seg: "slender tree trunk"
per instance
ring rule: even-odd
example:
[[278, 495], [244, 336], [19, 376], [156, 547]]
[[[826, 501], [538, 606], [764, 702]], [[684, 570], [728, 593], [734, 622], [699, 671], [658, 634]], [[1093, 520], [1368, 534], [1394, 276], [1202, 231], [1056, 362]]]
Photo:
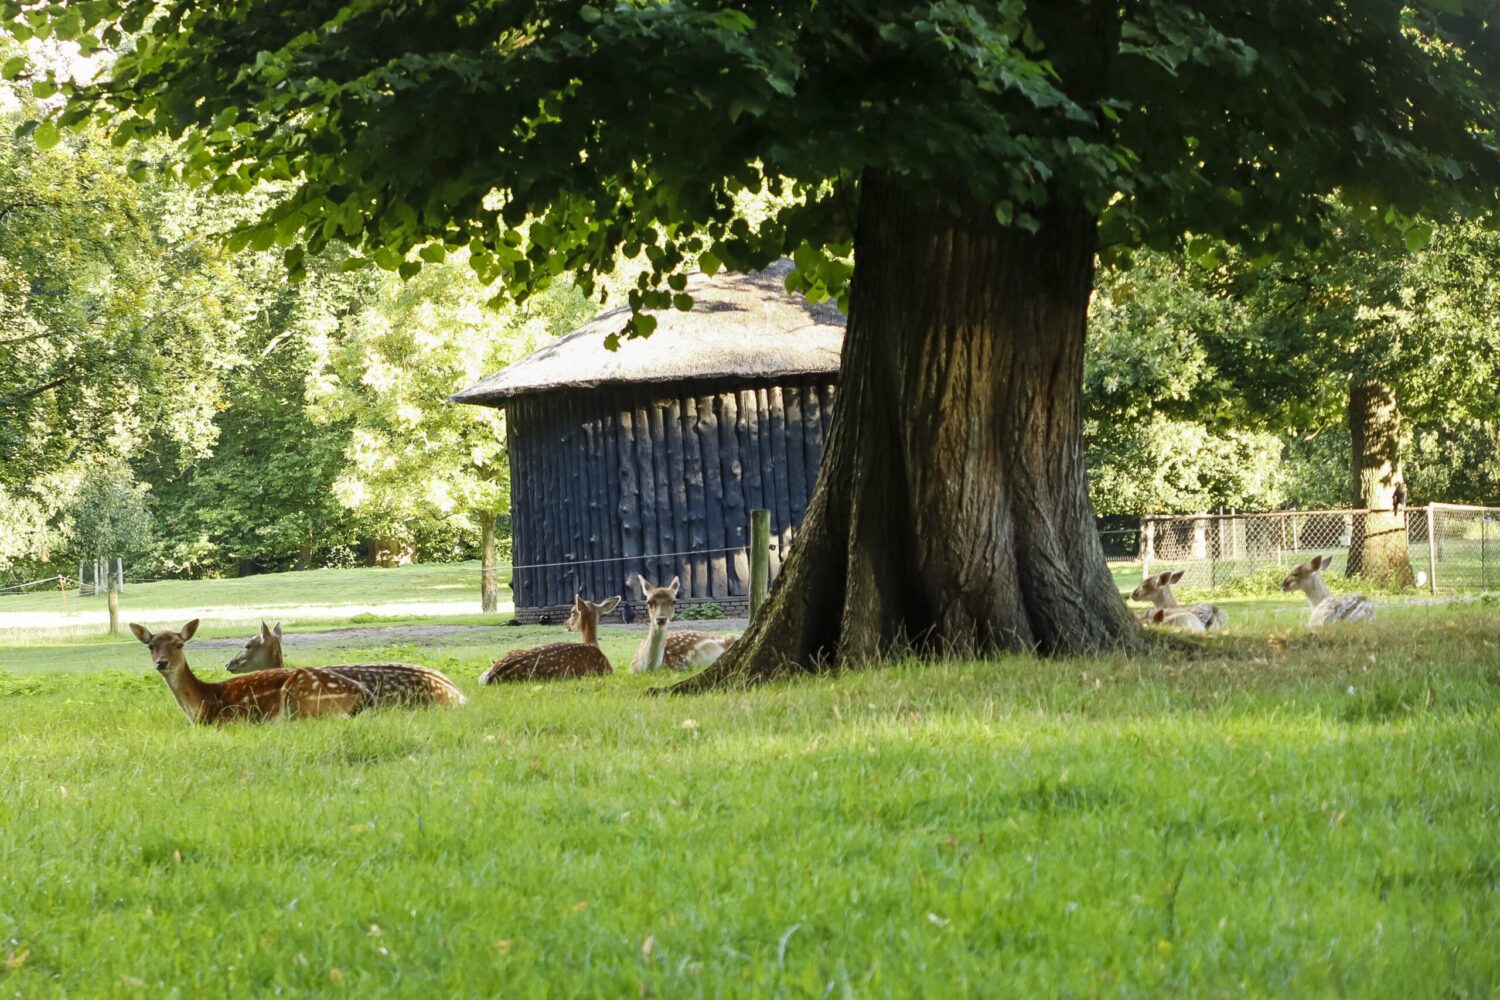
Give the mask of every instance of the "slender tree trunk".
[[[106, 570], [107, 588], [107, 602], [110, 634], [119, 634], [118, 579], [115, 574]], [[108, 566], [109, 561], [105, 559], [105, 565]]]
[[482, 612], [492, 613], [498, 610], [498, 587], [495, 531], [496, 523], [495, 512], [486, 510], [479, 513], [481, 532], [481, 555], [482, 559], [481, 580], [481, 592]]
[[1356, 381], [1351, 387], [1348, 409], [1348, 420], [1352, 444], [1352, 501], [1355, 508], [1372, 510], [1368, 515], [1355, 514], [1346, 574], [1400, 586], [1414, 586], [1416, 577], [1410, 562], [1404, 514], [1398, 517], [1391, 511], [1396, 484], [1403, 480], [1400, 456], [1400, 411], [1394, 391], [1388, 385], [1375, 381]]
[[679, 688], [692, 690], [910, 651], [925, 656], [974, 655], [1006, 650], [1069, 653], [1132, 646], [1144, 640], [1107, 570], [1088, 499], [1081, 428], [1085, 319], [1093, 275], [1095, 219], [1085, 210], [1054, 207], [1036, 234], [997, 225], [991, 212], [977, 207], [961, 216], [928, 207], [900, 185], [876, 173], [862, 181], [856, 241], [856, 268], [837, 399], [818, 484], [805, 523], [759, 617], [729, 654]]

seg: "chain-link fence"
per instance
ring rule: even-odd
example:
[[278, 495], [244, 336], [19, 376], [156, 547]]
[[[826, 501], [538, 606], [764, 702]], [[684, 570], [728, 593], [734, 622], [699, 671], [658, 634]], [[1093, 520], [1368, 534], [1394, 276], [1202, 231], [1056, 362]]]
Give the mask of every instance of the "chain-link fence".
[[1141, 519], [1140, 552], [1143, 578], [1153, 573], [1182, 569], [1185, 584], [1212, 587], [1264, 573], [1284, 570], [1320, 554], [1334, 557], [1334, 572], [1346, 572], [1351, 553], [1355, 559], [1401, 558], [1402, 541], [1417, 584], [1433, 591], [1483, 591], [1500, 585], [1500, 509], [1436, 503], [1395, 514], [1388, 510], [1324, 510], [1167, 516], [1153, 515]]

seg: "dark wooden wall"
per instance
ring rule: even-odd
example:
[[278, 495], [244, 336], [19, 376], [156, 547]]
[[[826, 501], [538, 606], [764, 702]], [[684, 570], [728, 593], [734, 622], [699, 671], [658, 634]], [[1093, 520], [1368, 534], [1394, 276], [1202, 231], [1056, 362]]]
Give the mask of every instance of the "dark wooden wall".
[[768, 384], [684, 383], [560, 391], [518, 398], [506, 403], [511, 477], [513, 549], [515, 565], [564, 564], [515, 571], [512, 583], [517, 609], [570, 604], [577, 589], [594, 600], [617, 594], [633, 601], [641, 596], [633, 584], [637, 572], [658, 585], [680, 576], [684, 599], [739, 597], [749, 594], [748, 511], [761, 507], [771, 510], [773, 578], [795, 530], [802, 523], [817, 475], [835, 391], [830, 381], [820, 379]]

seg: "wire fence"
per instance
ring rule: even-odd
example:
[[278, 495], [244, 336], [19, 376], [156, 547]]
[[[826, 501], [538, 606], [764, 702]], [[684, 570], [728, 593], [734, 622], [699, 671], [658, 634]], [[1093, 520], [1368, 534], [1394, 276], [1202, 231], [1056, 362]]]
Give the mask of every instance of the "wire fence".
[[1334, 572], [1347, 572], [1350, 560], [1405, 559], [1410, 565], [1415, 583], [1433, 592], [1487, 591], [1500, 584], [1500, 508], [1435, 503], [1402, 511], [1343, 509], [1173, 516], [1155, 514], [1141, 519], [1140, 546], [1142, 577], [1168, 570], [1184, 570], [1186, 584], [1212, 588], [1261, 574], [1285, 570], [1320, 554], [1334, 557]]

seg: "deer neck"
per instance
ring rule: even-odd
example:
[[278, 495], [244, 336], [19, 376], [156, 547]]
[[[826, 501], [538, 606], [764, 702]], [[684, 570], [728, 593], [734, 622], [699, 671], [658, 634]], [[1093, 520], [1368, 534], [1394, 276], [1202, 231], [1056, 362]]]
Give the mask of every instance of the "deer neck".
[[1332, 595], [1323, 580], [1320, 573], [1314, 572], [1307, 577], [1301, 584], [1301, 588], [1307, 597], [1311, 606], [1316, 607]]
[[1158, 608], [1173, 608], [1180, 607], [1169, 586], [1159, 588], [1153, 595], [1154, 606]]
[[651, 670], [659, 669], [663, 665], [667, 631], [666, 626], [658, 625], [653, 621], [649, 628], [647, 636], [642, 645], [642, 650], [645, 655], [644, 669]]
[[264, 669], [284, 669], [284, 660], [280, 638], [273, 638], [270, 642], [266, 643], [264, 656], [265, 664]]
[[598, 646], [598, 625], [597, 618], [590, 616], [584, 616], [580, 622], [579, 629], [582, 645], [596, 647]]
[[215, 712], [221, 700], [219, 685], [203, 682], [193, 673], [184, 657], [181, 665], [169, 668], [165, 676], [166, 681], [177, 702], [190, 721], [196, 723], [208, 721]]

